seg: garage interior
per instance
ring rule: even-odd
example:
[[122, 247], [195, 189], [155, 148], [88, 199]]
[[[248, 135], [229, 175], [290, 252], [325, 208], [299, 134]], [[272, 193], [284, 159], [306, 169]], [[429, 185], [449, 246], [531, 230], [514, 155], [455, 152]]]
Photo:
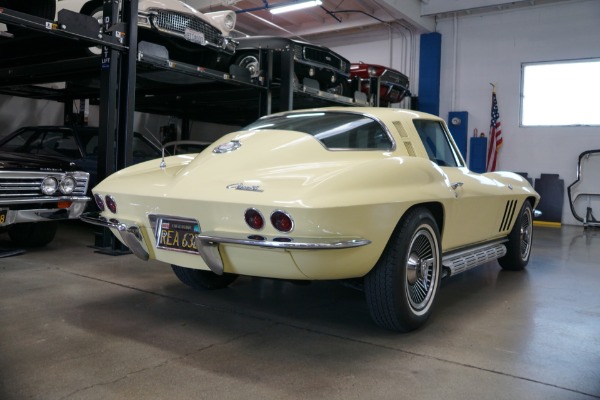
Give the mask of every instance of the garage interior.
[[[323, 1], [323, 6], [273, 17], [264, 9], [247, 11], [270, 3], [257, 0], [227, 1], [187, 0], [202, 13], [227, 9], [239, 11], [236, 30], [246, 34], [285, 36], [323, 45], [351, 60], [391, 66], [409, 76], [411, 95], [398, 107], [431, 110], [451, 122], [454, 115], [468, 116], [466, 144], [475, 130], [488, 134], [492, 83], [497, 91], [504, 140], [497, 169], [525, 173], [535, 180], [553, 175], [562, 182], [556, 190], [546, 190], [545, 203], [558, 215], [557, 220], [536, 224], [531, 259], [525, 272], [501, 271], [496, 260], [443, 281], [434, 313], [425, 326], [413, 332], [400, 334], [383, 330], [371, 323], [361, 288], [346, 282], [321, 281], [308, 284], [244, 277], [226, 289], [201, 292], [180, 284], [167, 264], [141, 261], [132, 255], [111, 256], [93, 251], [99, 237], [96, 228], [78, 221], [63, 221], [56, 237], [49, 245], [0, 259], [0, 399], [270, 398], [275, 399], [317, 398], [514, 399], [600, 399], [600, 232], [576, 219], [570, 208], [567, 187], [577, 179], [578, 156], [586, 151], [600, 149], [600, 126], [524, 126], [520, 123], [523, 63], [596, 59], [600, 56], [600, 3], [596, 0], [507, 1], [497, 0]], [[265, 106], [263, 88], [211, 81], [202, 95], [155, 101], [156, 95], [140, 96], [120, 121], [105, 121], [98, 94], [106, 81], [100, 79], [97, 65], [87, 60], [74, 62], [57, 58], [40, 67], [37, 63], [0, 68], [0, 138], [25, 125], [63, 125], [68, 118], [80, 117], [90, 126], [130, 127], [160, 137], [165, 127], [174, 126], [179, 137], [211, 141], [251, 121], [265, 110], [331, 105], [331, 99], [301, 94], [273, 95]], [[432, 37], [440, 39], [438, 83], [432, 88], [428, 59], [423, 59], [423, 42]], [[573, 102], [567, 76], [550, 81], [558, 103]], [[60, 79], [78, 73], [93, 85], [77, 87], [76, 95], [90, 95], [89, 101], [74, 96]], [[138, 80], [165, 73], [150, 63], [137, 68]], [[169, 71], [168, 80], [208, 79], [205, 71], [198, 76]], [[215, 113], [232, 97], [240, 114]], [[0, 249], [14, 249], [6, 234], [0, 234]], [[107, 160], [107, 169], [116, 168], [119, 160]], [[467, 143], [467, 161], [473, 156]]]

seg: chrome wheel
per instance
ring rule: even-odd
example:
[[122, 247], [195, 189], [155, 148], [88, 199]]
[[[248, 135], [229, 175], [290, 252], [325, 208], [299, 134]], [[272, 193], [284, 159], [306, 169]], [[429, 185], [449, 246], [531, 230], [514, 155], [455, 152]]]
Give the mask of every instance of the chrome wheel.
[[522, 214], [520, 230], [520, 254], [522, 260], [528, 260], [531, 248], [532, 242], [532, 212], [531, 208], [526, 208]]
[[410, 244], [409, 250], [409, 254], [406, 265], [406, 282], [405, 280], [407, 298], [412, 309], [418, 314], [429, 307], [434, 292], [436, 288], [438, 266], [437, 265], [438, 259], [436, 238], [432, 230], [428, 225], [424, 225], [415, 233]]
[[499, 264], [503, 269], [510, 270], [521, 270], [525, 268], [528, 263], [530, 258], [533, 240], [533, 212], [531, 202], [525, 201], [507, 238], [506, 247], [506, 255], [498, 259]]
[[375, 323], [385, 328], [400, 331], [411, 331], [423, 325], [432, 312], [441, 277], [441, 261], [440, 236], [436, 221], [430, 211], [422, 206], [407, 212], [394, 231], [383, 253], [375, 266], [364, 279], [365, 294], [370, 313]]

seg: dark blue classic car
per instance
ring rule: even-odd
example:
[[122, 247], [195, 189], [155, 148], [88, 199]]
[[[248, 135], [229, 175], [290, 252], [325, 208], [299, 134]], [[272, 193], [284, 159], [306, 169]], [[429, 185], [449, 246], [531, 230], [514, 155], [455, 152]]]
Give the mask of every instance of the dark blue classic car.
[[[11, 153], [38, 155], [70, 162], [78, 169], [90, 173], [90, 188], [97, 184], [98, 146], [99, 128], [87, 127], [41, 126], [35, 127], [23, 127], [5, 137], [0, 140], [0, 151]], [[144, 136], [136, 132], [133, 141], [133, 162], [137, 163], [161, 157], [161, 148]]]
[[0, 233], [7, 232], [11, 240], [18, 245], [25, 247], [33, 247], [42, 246], [52, 241], [58, 228], [58, 220], [78, 218], [84, 210], [89, 199], [86, 195], [89, 182], [89, 174], [78, 169], [70, 162], [53, 157], [31, 154], [7, 153], [0, 151]]

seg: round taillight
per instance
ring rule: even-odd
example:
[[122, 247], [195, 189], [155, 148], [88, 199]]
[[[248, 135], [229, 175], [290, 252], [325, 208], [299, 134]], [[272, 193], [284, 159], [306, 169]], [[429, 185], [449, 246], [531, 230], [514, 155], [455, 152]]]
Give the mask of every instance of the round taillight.
[[244, 215], [245, 219], [246, 222], [249, 227], [255, 230], [261, 230], [264, 226], [264, 219], [260, 212], [257, 210], [252, 208], [246, 210]]
[[68, 195], [72, 194], [75, 189], [76, 185], [76, 183], [75, 179], [71, 176], [67, 176], [63, 179], [62, 179], [59, 185], [60, 190], [62, 194]]
[[278, 210], [272, 213], [270, 218], [271, 222], [275, 229], [281, 232], [287, 233], [292, 231], [294, 227], [294, 223], [292, 218], [286, 212]]
[[55, 193], [58, 189], [58, 182], [56, 178], [50, 176], [43, 179], [40, 189], [44, 195], [51, 195]]
[[117, 207], [115, 199], [111, 196], [106, 194], [105, 199], [106, 206], [112, 213], [116, 213], [117, 211]]
[[100, 211], [104, 211], [105, 209], [105, 204], [103, 199], [101, 195], [97, 194], [95, 194], [94, 197], [95, 202]]

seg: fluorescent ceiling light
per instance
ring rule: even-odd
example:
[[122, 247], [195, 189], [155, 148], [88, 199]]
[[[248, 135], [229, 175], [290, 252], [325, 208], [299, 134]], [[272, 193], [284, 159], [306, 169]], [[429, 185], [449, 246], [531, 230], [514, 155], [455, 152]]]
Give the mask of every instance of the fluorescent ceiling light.
[[285, 4], [287, 5], [277, 6], [269, 9], [272, 14], [277, 14], [303, 9], [321, 5], [323, 1], [319, 0], [311, 0], [307, 1], [301, 1]]

